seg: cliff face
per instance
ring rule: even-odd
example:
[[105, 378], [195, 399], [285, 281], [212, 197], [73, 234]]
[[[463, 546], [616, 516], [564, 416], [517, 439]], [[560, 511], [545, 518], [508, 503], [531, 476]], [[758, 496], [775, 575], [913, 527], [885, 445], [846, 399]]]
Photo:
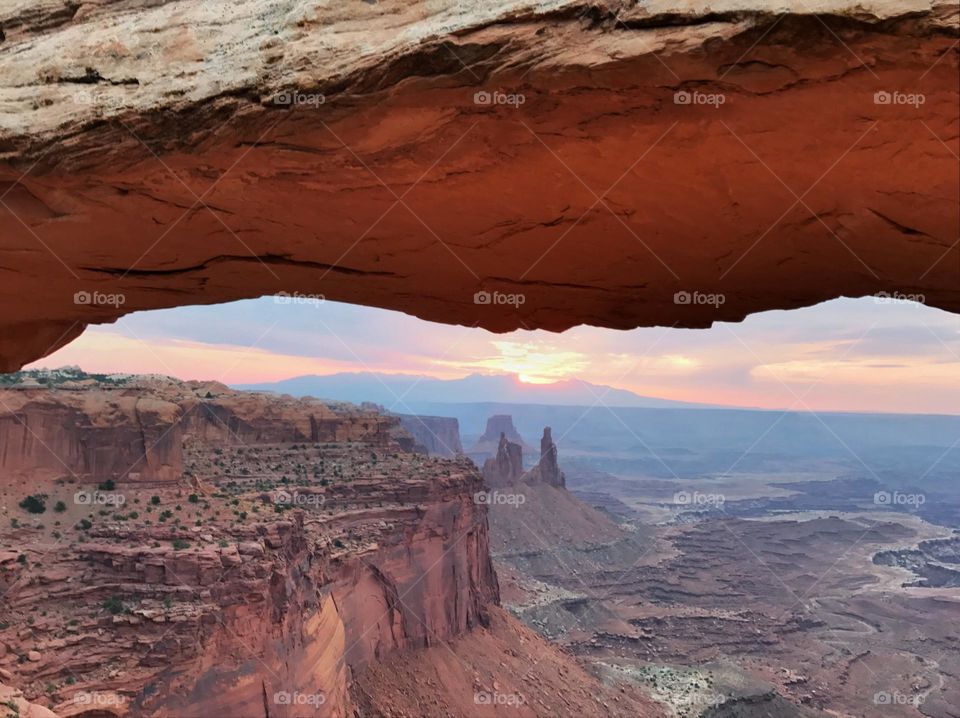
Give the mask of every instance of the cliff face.
[[540, 483], [562, 489], [566, 487], [564, 474], [559, 469], [557, 446], [553, 441], [551, 427], [545, 427], [541, 440], [540, 458], [537, 463], [528, 474], [526, 481], [532, 484]]
[[369, 410], [336, 411], [320, 401], [234, 392], [217, 383], [182, 383], [163, 381], [152, 384], [126, 380], [114, 386], [106, 385], [96, 391], [67, 387], [0, 390], [0, 469], [22, 473], [41, 471], [95, 481], [111, 479], [121, 482], [173, 482], [182, 475], [184, 437], [212, 444], [226, 445], [288, 442], [340, 442], [357, 441], [384, 446], [390, 444], [397, 420]]
[[0, 211], [4, 218], [0, 368], [10, 369], [50, 352], [84, 330], [134, 310], [237, 299], [285, 291], [399, 309], [427, 319], [504, 331], [523, 327], [559, 330], [582, 323], [625, 329], [643, 325], [704, 326], [764, 309], [801, 307], [835, 297], [888, 292], [922, 296], [929, 305], [960, 311], [957, 193], [958, 14], [955, 3], [827, 0], [802, 7], [730, 0], [710, 4], [507, 0], [470, 4], [448, 0], [341, 4], [126, 0], [78, 5], [8, 3], [0, 12], [4, 38], [0, 44]]
[[497, 452], [494, 458], [487, 459], [482, 468], [484, 479], [488, 486], [495, 488], [510, 486], [518, 482], [523, 474], [523, 462], [521, 445], [508, 440], [505, 434], [501, 433]]
[[[167, 408], [180, 432], [167, 425], [165, 435], [179, 438], [177, 453], [185, 478], [167, 483], [118, 482], [113, 492], [94, 492], [93, 477], [27, 468], [34, 454], [20, 452], [15, 465], [30, 481], [21, 489], [45, 497], [47, 511], [41, 516], [16, 511], [16, 522], [3, 518], [0, 566], [0, 679], [62, 716], [114, 716], [281, 718], [353, 715], [353, 674], [395, 653], [444, 642], [487, 622], [488, 607], [500, 600], [490, 556], [486, 507], [473, 499], [483, 488], [481, 476], [467, 460], [449, 461], [404, 452], [388, 439], [397, 419], [347, 407], [233, 392], [219, 385], [161, 382], [136, 385], [142, 401]], [[14, 391], [32, 427], [44, 428], [43, 418], [69, 413], [116, 439], [136, 427], [136, 413], [117, 411], [134, 389], [116, 386], [75, 392], [56, 390]], [[15, 505], [9, 485], [1, 487], [5, 514]], [[77, 502], [76, 494], [98, 497]]]
[[458, 419], [450, 417], [445, 417], [410, 415], [400, 415], [401, 424], [411, 435], [417, 444], [423, 447], [429, 454], [448, 458], [452, 458], [463, 453]]
[[43, 471], [56, 475], [71, 475], [95, 481], [114, 479], [130, 481], [173, 481], [182, 474], [182, 409], [174, 403], [153, 397], [140, 397], [132, 393], [109, 395], [70, 391], [58, 392], [55, 396], [44, 390], [0, 391], [0, 469], [13, 474], [27, 474]]

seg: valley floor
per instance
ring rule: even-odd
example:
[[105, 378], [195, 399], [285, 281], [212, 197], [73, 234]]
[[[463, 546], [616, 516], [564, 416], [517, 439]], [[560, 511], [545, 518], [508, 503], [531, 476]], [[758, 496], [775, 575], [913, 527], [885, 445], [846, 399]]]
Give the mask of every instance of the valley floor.
[[[875, 716], [954, 718], [960, 715], [960, 625], [960, 590], [953, 581], [960, 557], [954, 532], [910, 514], [866, 509], [846, 512], [802, 511], [744, 518], [736, 516], [732, 511], [676, 512], [673, 519], [655, 524], [639, 521], [617, 542], [587, 546], [575, 540], [547, 547], [534, 536], [534, 524], [514, 519], [511, 525], [529, 532], [526, 549], [495, 554], [506, 606], [533, 627], [579, 657], [599, 676], [643, 687], [671, 715], [689, 718], [846, 716], [868, 718]], [[613, 496], [588, 493], [591, 503], [626, 506]], [[495, 518], [492, 546], [497, 544]]]

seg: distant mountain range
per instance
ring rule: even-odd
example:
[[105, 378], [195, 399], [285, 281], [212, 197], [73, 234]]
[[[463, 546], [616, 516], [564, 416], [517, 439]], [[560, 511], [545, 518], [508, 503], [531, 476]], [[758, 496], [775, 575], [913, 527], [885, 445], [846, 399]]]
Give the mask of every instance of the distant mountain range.
[[300, 376], [270, 383], [235, 385], [237, 389], [273, 392], [358, 403], [366, 401], [380, 404], [393, 411], [405, 412], [404, 405], [447, 403], [456, 404], [488, 402], [522, 404], [581, 406], [603, 405], [621, 407], [654, 408], [723, 408], [713, 405], [669, 400], [639, 395], [630, 391], [576, 380], [567, 380], [549, 384], [533, 384], [521, 382], [514, 376], [473, 374], [460, 379], [444, 380], [430, 377], [363, 372]]

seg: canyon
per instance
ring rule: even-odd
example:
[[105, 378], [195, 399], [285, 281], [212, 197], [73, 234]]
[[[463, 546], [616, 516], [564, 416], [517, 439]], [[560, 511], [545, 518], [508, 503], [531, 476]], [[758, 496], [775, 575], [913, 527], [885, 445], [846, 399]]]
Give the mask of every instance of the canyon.
[[[505, 606], [527, 624], [586, 663], [594, 674], [643, 687], [673, 715], [700, 718], [879, 716], [953, 718], [959, 701], [952, 678], [960, 665], [955, 622], [958, 513], [945, 525], [931, 524], [913, 511], [879, 511], [870, 491], [840, 511], [804, 507], [804, 494], [770, 494], [772, 487], [790, 485], [771, 470], [739, 478], [740, 492], [707, 476], [694, 481], [636, 481], [575, 468], [568, 479], [579, 501], [558, 503], [558, 498], [517, 485], [526, 500], [491, 505], [491, 544]], [[846, 481], [827, 478], [823, 469], [813, 488], [797, 483], [827, 504], [833, 494], [851, 493]], [[683, 493], [693, 483], [700, 492]]]
[[[306, 305], [325, 330], [325, 301], [361, 304], [494, 333], [579, 326], [700, 328], [841, 297], [873, 297], [877, 305], [907, 300], [960, 314], [960, 8], [943, 0], [773, 2], [769, 0], [534, 0], [314, 3], [303, 0], [0, 0], [0, 373], [0, 413], [0, 718], [485, 718], [499, 715], [670, 718], [959, 718], [957, 417], [827, 415], [715, 409], [677, 401], [591, 411], [609, 394], [575, 386], [592, 406], [508, 405], [512, 398], [472, 381], [474, 403], [444, 405], [449, 387], [438, 380], [428, 408], [402, 405], [420, 378], [387, 375], [380, 392], [356, 404], [148, 375], [18, 369], [132, 312], [271, 296], [278, 305]], [[424, 333], [433, 369], [454, 372]], [[377, 339], [390, 354], [391, 326]]]
[[3, 216], [0, 367], [8, 371], [50, 353], [94, 325], [140, 310], [275, 294], [281, 302], [348, 301], [400, 310], [422, 318], [504, 331], [525, 327], [559, 331], [582, 323], [624, 329], [651, 324], [702, 327], [765, 309], [801, 307], [839, 296], [913, 297], [951, 312], [960, 310], [960, 214], [958, 210], [958, 12], [955, 4], [929, 0], [810, 3], [593, 2], [508, 0], [474, 6], [450, 0], [411, 5], [400, 0], [320, 6], [303, 1], [116, 0], [65, 6], [57, 2], [0, 4], [0, 212]]
[[[731, 476], [708, 473], [727, 458], [676, 450], [701, 470], [672, 480], [609, 474], [591, 467], [588, 453], [569, 460], [556, 444], [569, 436], [543, 426], [539, 451], [530, 455], [511, 415], [490, 415], [485, 429], [501, 430], [496, 454], [480, 468], [465, 455], [433, 456], [404, 426], [444, 428], [445, 442], [461, 442], [452, 418], [385, 414], [379, 407], [230, 389], [215, 382], [184, 382], [159, 376], [95, 375], [70, 368], [4, 376], [0, 402], [9, 414], [0, 428], [0, 698], [0, 716], [47, 718], [232, 718], [524, 716], [719, 718], [874, 716], [953, 718], [958, 698], [950, 678], [960, 667], [955, 630], [958, 516], [950, 503], [957, 459], [937, 446], [953, 434], [925, 432], [929, 453], [942, 459], [924, 490], [937, 512], [877, 500], [883, 485], [849, 476], [837, 459], [764, 453], [764, 469]], [[623, 462], [637, 449], [620, 443], [615, 454]], [[118, 447], [114, 462], [103, 461], [105, 444]], [[676, 446], [679, 438], [662, 425], [662, 439]], [[64, 456], [56, 467], [49, 439]]]
[[[72, 371], [21, 376], [0, 392], [0, 403], [10, 409], [2, 430], [0, 598], [0, 695], [9, 696], [0, 715], [80, 717], [127, 716], [231, 716], [235, 718], [334, 716], [494, 715], [501, 696], [520, 703], [517, 714], [661, 715], [641, 690], [608, 687], [498, 607], [499, 587], [492, 561], [483, 479], [468, 458], [445, 459], [421, 454], [397, 417], [350, 405], [234, 391], [214, 382], [181, 382], [160, 377], [112, 376], [98, 378]], [[118, 451], [112, 463], [100, 460], [105, 445], [130, 448], [130, 456]], [[36, 446], [65, 451], [59, 469]], [[132, 460], [128, 471], [122, 464], [141, 451], [153, 460]], [[444, 671], [444, 691], [437, 691], [437, 670]], [[399, 687], [389, 676], [407, 677]], [[140, 401], [153, 411], [136, 411]]]

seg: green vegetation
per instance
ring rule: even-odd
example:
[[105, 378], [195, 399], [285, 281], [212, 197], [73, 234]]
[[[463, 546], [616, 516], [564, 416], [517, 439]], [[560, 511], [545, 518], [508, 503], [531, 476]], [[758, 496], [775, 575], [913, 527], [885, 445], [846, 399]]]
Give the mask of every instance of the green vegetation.
[[19, 504], [20, 508], [34, 514], [40, 514], [46, 512], [46, 495], [40, 494], [35, 495], [30, 495], [23, 499]]
[[102, 607], [113, 615], [117, 615], [126, 612], [126, 607], [118, 596], [113, 595], [103, 602]]

